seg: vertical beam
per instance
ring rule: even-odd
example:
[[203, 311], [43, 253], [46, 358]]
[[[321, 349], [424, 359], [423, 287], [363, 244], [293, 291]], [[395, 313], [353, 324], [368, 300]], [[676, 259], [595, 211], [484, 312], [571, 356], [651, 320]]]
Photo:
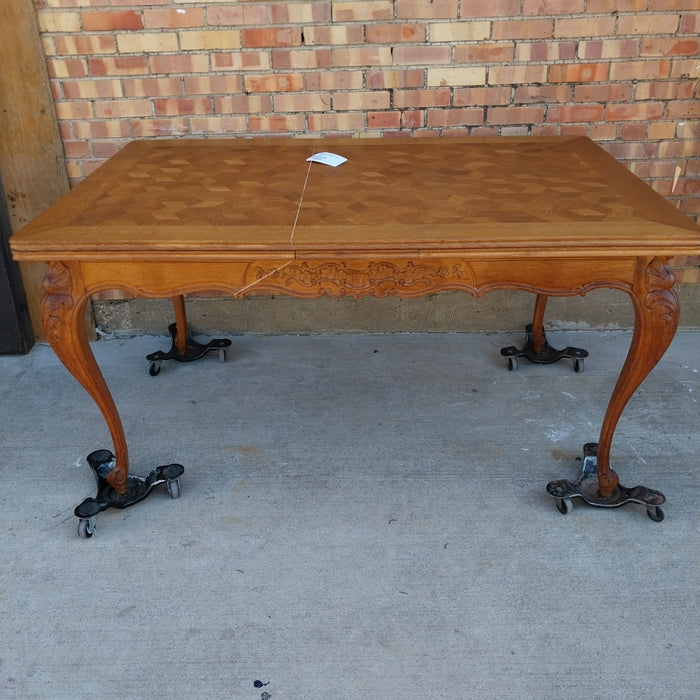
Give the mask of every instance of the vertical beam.
[[[12, 231], [16, 231], [34, 218], [69, 189], [62, 142], [58, 128], [33, 0], [0, 0], [0, 27], [4, 28], [0, 45], [0, 162], [0, 174]], [[43, 293], [41, 283], [47, 267], [39, 263], [24, 263], [20, 266], [35, 335], [42, 338], [40, 303]]]

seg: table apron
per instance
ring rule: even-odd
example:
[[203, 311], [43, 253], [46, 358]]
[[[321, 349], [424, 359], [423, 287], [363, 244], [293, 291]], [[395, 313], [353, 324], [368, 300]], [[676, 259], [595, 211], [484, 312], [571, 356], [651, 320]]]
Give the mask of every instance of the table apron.
[[604, 287], [631, 291], [635, 280], [650, 262], [649, 258], [499, 258], [471, 260], [467, 257], [424, 257], [372, 259], [337, 258], [327, 260], [309, 259], [252, 260], [245, 262], [123, 262], [97, 262], [65, 263], [81, 281], [85, 295], [111, 289], [123, 290], [135, 296], [160, 298], [189, 293], [209, 291], [237, 296], [258, 293], [283, 294], [302, 298], [375, 296], [418, 297], [446, 290], [462, 290], [478, 297], [491, 290], [508, 288], [557, 296], [582, 295], [593, 289]]

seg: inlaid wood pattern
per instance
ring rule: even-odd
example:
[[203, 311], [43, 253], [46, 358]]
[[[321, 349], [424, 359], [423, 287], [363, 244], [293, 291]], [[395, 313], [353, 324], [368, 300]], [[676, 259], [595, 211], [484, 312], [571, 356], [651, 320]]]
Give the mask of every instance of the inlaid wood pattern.
[[[694, 224], [587, 138], [464, 139], [226, 140], [159, 140], [131, 143], [12, 240], [16, 257], [36, 260], [39, 251], [60, 250], [64, 257], [185, 259], [191, 253], [199, 258], [247, 260], [254, 251], [272, 256], [291, 251], [302, 257], [323, 257], [398, 249], [424, 255], [461, 254], [491, 256], [495, 247], [503, 254], [523, 251], [547, 256], [553, 249], [590, 254], [626, 252], [649, 255], [690, 254], [699, 248]], [[311, 154], [327, 149], [349, 158], [337, 168], [306, 161]]]

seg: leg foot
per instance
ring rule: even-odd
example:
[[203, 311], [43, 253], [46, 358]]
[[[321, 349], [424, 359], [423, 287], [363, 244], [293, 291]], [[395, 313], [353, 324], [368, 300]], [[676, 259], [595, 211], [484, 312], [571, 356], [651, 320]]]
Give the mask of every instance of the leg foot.
[[147, 498], [158, 484], [166, 484], [172, 499], [180, 496], [179, 478], [184, 472], [184, 466], [177, 464], [171, 464], [154, 468], [146, 478], [128, 474], [126, 492], [120, 495], [110, 484], [107, 477], [115, 465], [115, 457], [110, 450], [99, 450], [88, 455], [87, 459], [97, 482], [97, 493], [95, 497], [87, 498], [75, 508], [74, 515], [79, 518], [78, 533], [80, 537], [90, 537], [94, 534], [97, 514], [111, 507], [122, 509], [133, 505]]
[[567, 514], [572, 511], [571, 499], [580, 498], [590, 505], [598, 507], [611, 508], [619, 507], [628, 503], [636, 503], [646, 506], [648, 517], [658, 523], [665, 517], [660, 507], [665, 501], [664, 495], [658, 491], [642, 486], [627, 488], [618, 483], [609, 495], [604, 496], [600, 493], [597, 472], [597, 443], [589, 443], [584, 446], [583, 466], [579, 478], [573, 483], [565, 479], [550, 482], [547, 486], [548, 493], [553, 497], [560, 512]]
[[584, 367], [584, 358], [588, 357], [588, 352], [584, 349], [569, 346], [560, 351], [555, 349], [547, 343], [543, 328], [541, 332], [542, 343], [538, 350], [533, 340], [533, 326], [529, 323], [526, 327], [526, 342], [522, 349], [511, 346], [505, 347], [500, 350], [501, 355], [507, 358], [509, 369], [513, 370], [517, 368], [517, 357], [524, 357], [535, 364], [550, 364], [565, 358], [572, 359], [575, 372], [582, 372]]
[[156, 377], [161, 369], [162, 362], [166, 360], [175, 360], [179, 362], [190, 362], [200, 359], [210, 352], [218, 352], [219, 361], [224, 362], [226, 358], [226, 349], [231, 346], [231, 341], [227, 339], [214, 339], [206, 344], [199, 344], [188, 331], [186, 335], [186, 340], [184, 350], [180, 350], [178, 346], [178, 325], [174, 323], [169, 326], [169, 332], [172, 338], [172, 346], [169, 352], [157, 351], [146, 356], [149, 363], [149, 374]]

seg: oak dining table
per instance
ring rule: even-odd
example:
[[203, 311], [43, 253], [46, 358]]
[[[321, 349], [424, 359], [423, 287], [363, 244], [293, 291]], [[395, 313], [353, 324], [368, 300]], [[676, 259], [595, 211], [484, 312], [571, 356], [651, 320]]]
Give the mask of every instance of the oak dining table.
[[607, 509], [630, 502], [642, 504], [653, 521], [663, 519], [663, 494], [647, 487], [624, 488], [611, 465], [611, 442], [625, 405], [670, 345], [679, 321], [679, 303], [668, 262], [671, 257], [700, 254], [700, 228], [588, 137], [579, 136], [533, 137], [162, 139], [132, 141], [10, 239], [15, 260], [48, 262], [41, 312], [45, 336], [59, 358], [97, 404], [109, 429], [113, 446], [90, 453], [88, 460], [98, 481], [98, 495], [76, 507], [82, 536], [93, 533], [96, 514], [108, 507], [125, 507], [145, 498], [154, 486], [166, 482], [173, 497], [179, 495], [180, 464], [164, 465], [141, 477], [130, 473], [128, 444], [117, 407], [91, 349], [85, 323], [86, 305], [94, 293], [119, 289], [135, 297], [174, 299], [173, 358], [186, 360], [193, 349], [185, 312], [186, 294], [210, 291], [241, 297], [252, 293], [283, 294], [302, 298], [384, 296], [411, 298], [457, 289], [478, 297], [496, 289], [522, 290], [536, 296], [526, 348], [502, 350], [514, 370], [518, 355], [545, 364], [566, 356], [581, 370], [585, 350], [554, 351], [542, 329], [548, 297], [584, 295], [601, 287], [628, 294], [634, 310], [634, 331], [629, 350], [604, 414], [599, 434], [584, 446], [583, 470], [578, 481], [559, 480], [546, 485], [562, 513], [570, 511], [573, 497]]

